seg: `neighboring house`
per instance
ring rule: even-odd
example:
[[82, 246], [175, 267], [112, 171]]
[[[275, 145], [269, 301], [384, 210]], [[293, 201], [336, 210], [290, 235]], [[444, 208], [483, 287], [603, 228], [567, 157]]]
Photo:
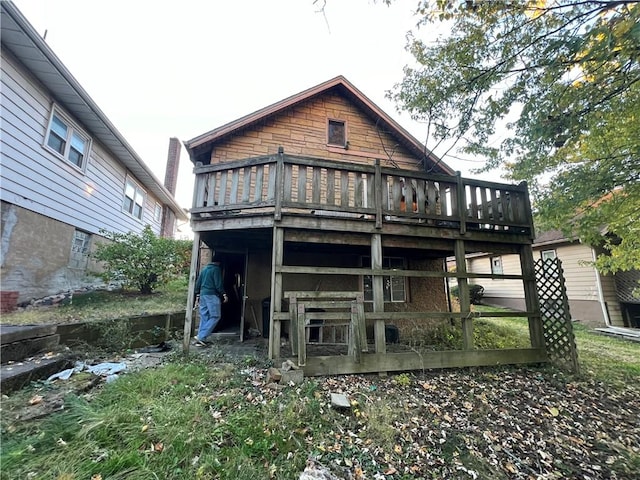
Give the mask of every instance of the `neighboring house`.
[[[618, 273], [614, 275], [602, 275], [591, 264], [600, 252], [593, 247], [582, 243], [576, 239], [568, 238], [558, 230], [543, 232], [535, 238], [533, 245], [534, 258], [539, 259], [561, 259], [570, 310], [572, 318], [593, 327], [613, 326], [640, 327], [640, 299], [633, 297], [632, 291], [640, 276], [640, 272], [636, 271]], [[517, 281], [485, 279], [478, 281], [484, 288], [483, 303], [517, 309], [524, 309], [524, 293], [521, 285]], [[517, 256], [511, 255], [489, 255], [482, 254], [467, 256], [468, 270], [475, 273], [520, 274], [520, 267]]]
[[[519, 253], [529, 267], [532, 221], [526, 185], [508, 185], [461, 178], [341, 75], [183, 143], [195, 167], [195, 190], [190, 222], [195, 235], [190, 295], [200, 263], [200, 243], [221, 255], [225, 272], [225, 286], [232, 299], [223, 309], [224, 329], [242, 337], [246, 328], [258, 328], [269, 340], [269, 355], [275, 359], [300, 351], [306, 342], [295, 317], [311, 325], [330, 323], [340, 315], [329, 311], [331, 294], [350, 296], [358, 323], [363, 316], [367, 332], [360, 330], [358, 341], [374, 344], [377, 355], [359, 357], [359, 349], [351, 348], [352, 357], [333, 357], [323, 363], [309, 357], [304, 373], [366, 371], [412, 368], [403, 358], [386, 354], [385, 339], [390, 326], [398, 327], [401, 338], [409, 339], [429, 322], [462, 319], [466, 348], [473, 344], [468, 303], [462, 302], [461, 313], [450, 313], [446, 284], [445, 257], [455, 254], [462, 266], [456, 273], [465, 286], [464, 252], [492, 251]], [[421, 358], [423, 366], [442, 366], [503, 361], [477, 352], [440, 352], [438, 359]], [[540, 359], [540, 339], [536, 337], [530, 358]], [[281, 352], [281, 336], [288, 337], [291, 351]], [[289, 312], [288, 300], [295, 301], [299, 310]], [[324, 337], [334, 337], [335, 332], [327, 331]], [[346, 326], [358, 329], [347, 319]], [[382, 365], [388, 360], [396, 367]]]
[[89, 274], [97, 268], [89, 256], [101, 229], [113, 232], [141, 232], [147, 223], [156, 234], [172, 237], [177, 221], [185, 222], [189, 220], [168, 189], [161, 184], [13, 3], [2, 0], [1, 5], [1, 208], [2, 212], [1, 267], [2, 291], [19, 291], [18, 303], [95, 283], [97, 279]]

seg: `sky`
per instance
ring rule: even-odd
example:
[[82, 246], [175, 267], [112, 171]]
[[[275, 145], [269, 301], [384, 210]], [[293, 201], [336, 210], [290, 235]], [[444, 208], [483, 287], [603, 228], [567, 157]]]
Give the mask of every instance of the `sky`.
[[[338, 75], [343, 75], [369, 98], [417, 138], [424, 141], [427, 126], [410, 120], [408, 113], [400, 114], [385, 93], [402, 80], [404, 67], [413, 60], [405, 50], [407, 31], [414, 29], [417, 19], [413, 14], [418, 0], [396, 0], [389, 8], [379, 0], [327, 0], [324, 12], [320, 11], [321, 0], [315, 4], [312, 0], [13, 0], [40, 35], [46, 35], [47, 43], [156, 176], [163, 182], [170, 136], [188, 140]], [[176, 199], [185, 208], [191, 207], [194, 178], [187, 151], [182, 147]], [[448, 158], [444, 161], [465, 176], [477, 165]], [[437, 30], [420, 29], [420, 38], [435, 41]]]

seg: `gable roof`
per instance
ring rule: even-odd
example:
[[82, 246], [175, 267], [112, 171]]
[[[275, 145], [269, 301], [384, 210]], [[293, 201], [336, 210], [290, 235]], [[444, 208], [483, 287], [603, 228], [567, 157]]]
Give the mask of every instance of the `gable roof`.
[[327, 81], [284, 99], [194, 138], [183, 142], [189, 152], [192, 162], [197, 162], [212, 151], [213, 145], [227, 138], [297, 105], [330, 91], [335, 91], [344, 96], [358, 107], [370, 118], [384, 128], [417, 158], [421, 159], [426, 158], [434, 167], [434, 173], [455, 174], [453, 170], [381, 109], [343, 76], [338, 76]]
[[85, 129], [111, 151], [114, 155], [144, 186], [150, 192], [173, 211], [177, 218], [184, 221], [188, 219], [183, 208], [179, 205], [173, 196], [157, 178], [116, 128], [64, 65], [34, 28], [11, 1], [1, 1], [1, 42], [51, 93], [55, 99], [80, 121]]

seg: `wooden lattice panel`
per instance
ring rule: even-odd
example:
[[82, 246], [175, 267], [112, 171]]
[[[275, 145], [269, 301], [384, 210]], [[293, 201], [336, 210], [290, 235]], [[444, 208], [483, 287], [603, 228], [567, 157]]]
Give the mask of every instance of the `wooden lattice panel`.
[[576, 372], [578, 371], [578, 367], [576, 346], [571, 319], [561, 263], [560, 259], [540, 259], [535, 262], [536, 280], [536, 285], [539, 299], [544, 338], [547, 352], [549, 359], [555, 363]]

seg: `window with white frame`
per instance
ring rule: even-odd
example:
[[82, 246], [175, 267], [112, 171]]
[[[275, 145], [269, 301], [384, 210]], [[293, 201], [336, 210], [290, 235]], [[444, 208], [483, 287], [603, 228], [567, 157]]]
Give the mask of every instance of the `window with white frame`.
[[69, 268], [86, 269], [90, 251], [90, 246], [91, 234], [80, 230], [75, 230], [72, 242], [69, 263]]
[[502, 258], [499, 256], [494, 256], [496, 257], [491, 257], [491, 272], [492, 274], [501, 275], [503, 274], [503, 269]]
[[143, 189], [128, 177], [125, 183], [123, 210], [138, 219], [142, 221], [144, 207], [145, 193]]
[[546, 262], [548, 260], [553, 260], [557, 258], [557, 255], [555, 250], [543, 250], [545, 251], [541, 251], [541, 256], [542, 260]]
[[45, 142], [45, 146], [56, 155], [64, 159], [76, 167], [82, 170], [85, 168], [91, 145], [91, 138], [83, 132], [77, 127], [54, 107], [50, 119]]
[[[405, 302], [407, 289], [406, 286], [406, 277], [400, 276], [390, 276], [383, 276], [383, 298], [385, 302]], [[390, 270], [397, 269], [401, 270], [405, 268], [405, 262], [403, 258], [399, 257], [383, 257], [382, 268]], [[364, 301], [373, 302], [373, 277], [370, 275], [364, 275], [363, 280]], [[362, 257], [362, 263], [363, 267], [371, 267], [371, 257]]]
[[162, 206], [157, 202], [155, 203], [154, 212], [154, 219], [156, 222], [160, 222], [162, 218]]

